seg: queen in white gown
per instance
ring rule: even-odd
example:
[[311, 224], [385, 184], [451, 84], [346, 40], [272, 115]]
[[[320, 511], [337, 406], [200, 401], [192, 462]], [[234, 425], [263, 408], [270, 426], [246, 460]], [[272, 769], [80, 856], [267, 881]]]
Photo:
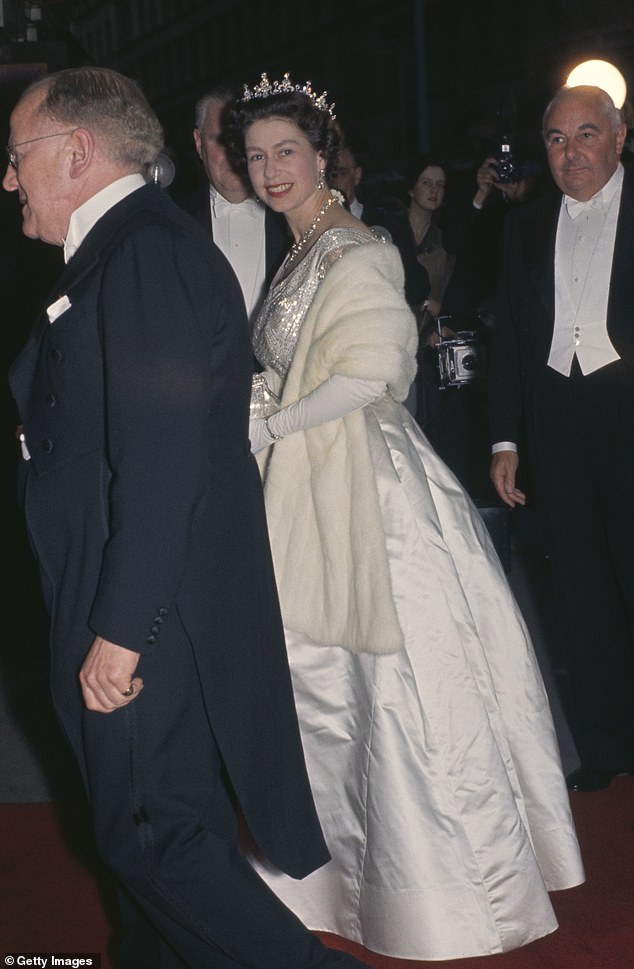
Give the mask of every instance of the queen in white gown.
[[[250, 436], [262, 470], [269, 525], [299, 719], [314, 796], [332, 861], [300, 882], [252, 859], [269, 885], [310, 929], [332, 932], [389, 956], [422, 960], [441, 960], [507, 951], [554, 931], [558, 925], [547, 893], [579, 884], [584, 877], [548, 701], [528, 633], [480, 515], [402, 404], [415, 372], [416, 326], [402, 294], [404, 280], [397, 250], [358, 223], [330, 196], [319, 177], [329, 156], [306, 121], [285, 107], [303, 98], [331, 129], [332, 123], [310, 93], [276, 91], [237, 105], [233, 117], [257, 195], [286, 215], [297, 242], [273, 285], [254, 329], [254, 350], [266, 373], [257, 379]], [[280, 400], [257, 416], [264, 379]], [[280, 154], [279, 145], [293, 142], [292, 155]]]

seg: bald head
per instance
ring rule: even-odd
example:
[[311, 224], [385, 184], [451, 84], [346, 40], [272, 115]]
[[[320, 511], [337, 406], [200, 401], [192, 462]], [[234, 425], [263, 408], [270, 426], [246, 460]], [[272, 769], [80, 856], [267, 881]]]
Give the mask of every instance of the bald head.
[[600, 191], [616, 171], [627, 133], [627, 128], [609, 96], [599, 88], [582, 86], [573, 88], [561, 88], [546, 108], [543, 121], [543, 135], [552, 176], [562, 192], [581, 201], [587, 201]]
[[621, 111], [616, 108], [609, 94], [599, 87], [585, 85], [573, 87], [562, 87], [555, 94], [544, 111], [542, 129], [545, 137], [550, 117], [554, 110], [566, 104], [581, 101], [592, 106], [607, 119], [613, 131], [616, 131], [622, 122]]

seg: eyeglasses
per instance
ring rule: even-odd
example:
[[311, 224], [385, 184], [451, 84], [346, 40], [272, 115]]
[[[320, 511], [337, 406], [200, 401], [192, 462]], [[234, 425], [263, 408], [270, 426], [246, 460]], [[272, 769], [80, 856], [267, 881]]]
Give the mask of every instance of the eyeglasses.
[[15, 149], [24, 145], [38, 141], [60, 136], [73, 134], [78, 129], [76, 128], [71, 130], [49, 134], [26, 140], [22, 142], [11, 145], [7, 145], [5, 149], [6, 151], [9, 165], [17, 172], [18, 167], [18, 160], [15, 153]]

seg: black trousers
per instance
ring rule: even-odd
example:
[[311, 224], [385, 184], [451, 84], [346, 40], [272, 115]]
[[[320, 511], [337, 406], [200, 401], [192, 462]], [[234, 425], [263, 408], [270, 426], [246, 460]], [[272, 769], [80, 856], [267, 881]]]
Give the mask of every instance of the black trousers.
[[634, 766], [634, 373], [619, 361], [584, 377], [575, 359], [571, 376], [566, 378], [547, 367], [535, 407], [535, 462], [559, 621], [559, 641], [555, 646], [567, 673], [561, 692], [582, 766], [618, 770]]
[[144, 679], [144, 690], [132, 704], [108, 716], [83, 710], [83, 740], [77, 752], [85, 774], [99, 852], [119, 881], [125, 931], [121, 951], [122, 969], [322, 969], [361, 965], [349, 956], [327, 949], [284, 907], [239, 853], [237, 842], [237, 810], [206, 713], [192, 649], [175, 613], [160, 651], [141, 659], [138, 672]]

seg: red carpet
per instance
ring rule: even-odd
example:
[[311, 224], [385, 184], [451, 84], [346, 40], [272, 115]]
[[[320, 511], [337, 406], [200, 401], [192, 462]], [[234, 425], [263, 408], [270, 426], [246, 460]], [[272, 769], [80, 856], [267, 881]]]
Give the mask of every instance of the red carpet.
[[[0, 804], [0, 866], [3, 904], [0, 919], [0, 966], [6, 952], [101, 952], [103, 969], [116, 969], [110, 953], [115, 946], [116, 916], [109, 879], [105, 877], [88, 846], [86, 817], [82, 809], [61, 813], [51, 804]], [[419, 966], [458, 969], [634, 969], [634, 777], [616, 778], [608, 790], [590, 795], [573, 795], [572, 804], [587, 872], [587, 884], [552, 897], [561, 927], [556, 933], [522, 949], [504, 955], [431, 963], [397, 960], [372, 954], [328, 936], [326, 942], [359, 955], [374, 969], [415, 969]]]

